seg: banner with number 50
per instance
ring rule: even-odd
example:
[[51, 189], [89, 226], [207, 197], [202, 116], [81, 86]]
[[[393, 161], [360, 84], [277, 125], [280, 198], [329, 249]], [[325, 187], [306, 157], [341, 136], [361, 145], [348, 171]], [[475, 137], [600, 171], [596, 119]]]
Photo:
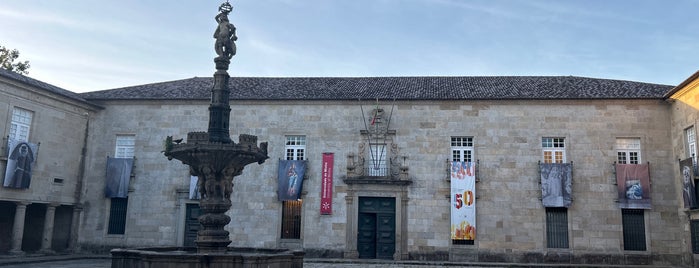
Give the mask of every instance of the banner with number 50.
[[476, 203], [475, 180], [475, 168], [473, 162], [452, 162], [451, 167], [451, 240], [475, 240], [476, 234], [476, 218], [475, 207]]

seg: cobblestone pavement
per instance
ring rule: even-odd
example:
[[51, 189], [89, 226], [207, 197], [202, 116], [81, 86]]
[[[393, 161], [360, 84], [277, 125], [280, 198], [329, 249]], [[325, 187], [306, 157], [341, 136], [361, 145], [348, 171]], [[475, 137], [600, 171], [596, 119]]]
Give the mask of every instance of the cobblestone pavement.
[[[1, 268], [111, 268], [111, 259], [92, 259], [64, 260], [28, 263], [20, 264], [0, 265]], [[401, 267], [410, 268], [429, 268], [444, 267], [444, 265], [409, 264], [403, 263], [348, 263], [326, 262], [304, 262], [304, 268], [397, 268]], [[479, 266], [459, 266], [450, 265], [446, 267], [477, 267]], [[498, 266], [487, 266], [490, 268]]]

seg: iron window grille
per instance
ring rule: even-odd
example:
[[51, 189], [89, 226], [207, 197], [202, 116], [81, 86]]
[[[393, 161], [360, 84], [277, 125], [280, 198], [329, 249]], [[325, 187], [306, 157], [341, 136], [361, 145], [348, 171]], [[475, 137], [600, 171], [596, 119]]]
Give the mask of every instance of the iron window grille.
[[622, 209], [622, 224], [623, 232], [624, 250], [635, 251], [645, 251], [646, 249], [645, 225], [644, 220], [644, 211], [641, 209]]
[[569, 248], [568, 235], [568, 227], [567, 208], [561, 207], [546, 207], [546, 228], [547, 248]]

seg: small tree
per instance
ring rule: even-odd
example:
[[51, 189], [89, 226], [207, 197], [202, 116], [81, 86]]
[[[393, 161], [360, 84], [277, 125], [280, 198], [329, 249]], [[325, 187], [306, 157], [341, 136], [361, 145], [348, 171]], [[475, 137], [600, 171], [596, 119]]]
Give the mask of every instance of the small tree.
[[4, 69], [24, 75], [28, 74], [27, 69], [31, 66], [27, 60], [23, 62], [19, 61], [15, 63], [14, 61], [19, 57], [19, 51], [15, 49], [11, 50], [3, 46], [0, 46], [0, 68]]

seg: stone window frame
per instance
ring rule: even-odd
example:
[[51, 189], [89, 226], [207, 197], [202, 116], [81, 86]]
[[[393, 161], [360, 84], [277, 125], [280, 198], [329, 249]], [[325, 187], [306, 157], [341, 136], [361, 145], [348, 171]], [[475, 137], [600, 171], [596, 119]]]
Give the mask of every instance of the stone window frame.
[[117, 134], [116, 137], [114, 157], [117, 158], [134, 158], [135, 154], [135, 143], [136, 135], [132, 134]]
[[[302, 220], [303, 218], [303, 200], [300, 199], [295, 201], [282, 201], [281, 208], [280, 229], [279, 239], [286, 241], [300, 241], [303, 236]], [[307, 140], [305, 135], [285, 135], [285, 147], [284, 151], [286, 160], [306, 160], [306, 152]], [[285, 230], [290, 229], [294, 229], [293, 226], [298, 228], [291, 237], [285, 236]], [[293, 221], [285, 220], [285, 215], [291, 215], [291, 217], [296, 217]], [[286, 223], [291, 223], [293, 227], [286, 226]]]
[[474, 156], [474, 148], [473, 143], [474, 137], [470, 136], [452, 136], [451, 139], [451, 161], [458, 161], [473, 162]]
[[649, 246], [649, 241], [647, 231], [648, 222], [646, 220], [644, 209], [621, 209], [622, 223], [622, 233], [623, 249], [624, 251], [643, 252], [648, 250]]
[[568, 209], [564, 207], [546, 207], [545, 210], [546, 220], [545, 218], [546, 225], [545, 229], [546, 239], [546, 247], [549, 249], [570, 249], [570, 221], [568, 215]]
[[[126, 198], [110, 198], [109, 209], [107, 235], [125, 235], [126, 231], [126, 220], [128, 213], [128, 197]], [[135, 158], [135, 144], [136, 134], [117, 134], [115, 140], [115, 145], [114, 158]]]
[[18, 140], [28, 142], [32, 123], [34, 115], [34, 112], [30, 110], [18, 107], [13, 107], [8, 135], [10, 140]]
[[380, 177], [389, 176], [388, 156], [388, 152], [387, 148], [388, 146], [386, 142], [373, 142], [369, 144], [369, 163], [366, 174], [373, 177]]
[[565, 137], [542, 137], [542, 163], [566, 163], [566, 144]]
[[691, 126], [684, 129], [684, 137], [686, 149], [686, 157], [691, 157], [693, 158], [693, 162], [695, 166], [697, 165], [696, 150], [697, 152], [696, 141], [696, 131], [694, 126]]
[[642, 163], [641, 156], [641, 138], [633, 137], [635, 138], [617, 138], [616, 140], [615, 147], [617, 151], [617, 163], [622, 164], [638, 164]]

